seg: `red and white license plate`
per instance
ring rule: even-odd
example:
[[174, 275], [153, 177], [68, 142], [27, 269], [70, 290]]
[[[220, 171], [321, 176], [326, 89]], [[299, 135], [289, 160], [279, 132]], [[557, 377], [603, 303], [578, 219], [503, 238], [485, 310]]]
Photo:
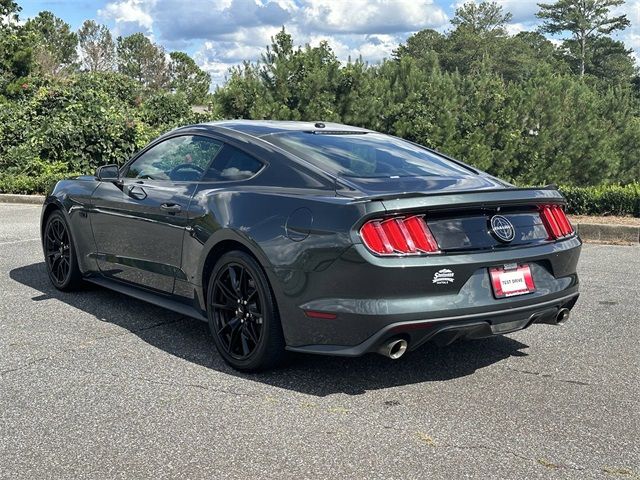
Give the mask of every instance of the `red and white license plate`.
[[489, 269], [490, 276], [494, 294], [496, 298], [503, 298], [531, 293], [535, 291], [535, 286], [529, 265], [520, 265], [515, 268], [507, 269], [499, 267]]

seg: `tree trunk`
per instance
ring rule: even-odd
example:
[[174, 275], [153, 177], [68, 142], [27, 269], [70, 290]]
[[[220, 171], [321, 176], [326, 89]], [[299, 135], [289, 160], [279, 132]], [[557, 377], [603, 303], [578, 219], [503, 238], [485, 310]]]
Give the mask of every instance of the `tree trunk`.
[[586, 53], [586, 41], [585, 34], [586, 33], [582, 32], [581, 45], [581, 59], [580, 76], [583, 77], [585, 73]]

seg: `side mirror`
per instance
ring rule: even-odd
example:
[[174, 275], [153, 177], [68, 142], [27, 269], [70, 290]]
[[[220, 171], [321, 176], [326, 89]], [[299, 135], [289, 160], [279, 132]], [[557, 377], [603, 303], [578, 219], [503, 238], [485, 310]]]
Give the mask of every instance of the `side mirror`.
[[98, 167], [95, 176], [100, 181], [118, 181], [120, 178], [120, 174], [118, 165], [113, 164], [111, 165], [106, 165]]

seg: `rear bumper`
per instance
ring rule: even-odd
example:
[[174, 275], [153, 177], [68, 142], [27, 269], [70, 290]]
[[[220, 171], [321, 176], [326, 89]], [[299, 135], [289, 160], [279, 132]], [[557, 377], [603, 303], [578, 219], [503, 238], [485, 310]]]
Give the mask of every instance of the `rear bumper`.
[[[306, 272], [287, 270], [276, 272], [275, 278], [281, 282], [275, 290], [286, 341], [291, 350], [356, 355], [363, 353], [393, 328], [405, 325], [426, 337], [435, 332], [434, 327], [443, 328], [455, 322], [485, 322], [493, 333], [499, 333], [493, 324], [518, 321], [527, 326], [526, 320], [546, 309], [559, 308], [565, 303], [575, 303], [578, 291], [578, 278], [576, 269], [581, 247], [580, 239], [576, 235], [570, 239], [527, 248], [507, 249], [456, 255], [395, 259], [372, 257], [361, 244], [353, 246], [327, 267]], [[536, 291], [527, 295], [498, 299], [493, 296], [488, 268], [512, 263], [529, 264], [535, 281]], [[438, 273], [445, 268], [455, 274], [454, 282], [437, 284]], [[310, 318], [304, 311], [328, 312], [334, 319]], [[419, 327], [427, 322], [432, 326]]]
[[297, 347], [287, 346], [287, 350], [303, 353], [354, 357], [377, 351], [383, 345], [394, 339], [402, 338], [408, 341], [408, 350], [415, 350], [431, 340], [441, 344], [449, 344], [459, 339], [475, 339], [504, 334], [524, 329], [535, 323], [547, 323], [552, 321], [563, 308], [571, 310], [579, 297], [576, 285], [576, 292], [536, 304], [480, 313], [428, 319], [424, 320], [398, 322], [389, 324], [360, 344], [353, 346], [329, 345], [309, 345]]

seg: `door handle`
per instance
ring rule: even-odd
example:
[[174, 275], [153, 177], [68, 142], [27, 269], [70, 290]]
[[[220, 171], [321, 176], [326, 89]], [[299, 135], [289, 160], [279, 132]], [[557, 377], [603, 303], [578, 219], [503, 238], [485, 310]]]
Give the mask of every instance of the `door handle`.
[[181, 205], [177, 204], [171, 204], [165, 203], [161, 205], [161, 209], [164, 211], [171, 213], [177, 213], [181, 212], [182, 208]]

